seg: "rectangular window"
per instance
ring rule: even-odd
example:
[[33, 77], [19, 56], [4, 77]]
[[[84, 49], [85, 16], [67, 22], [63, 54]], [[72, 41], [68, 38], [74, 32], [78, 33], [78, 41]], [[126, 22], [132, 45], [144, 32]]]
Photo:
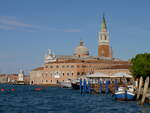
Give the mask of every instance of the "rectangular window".
[[71, 68], [74, 68], [74, 65], [71, 65]]

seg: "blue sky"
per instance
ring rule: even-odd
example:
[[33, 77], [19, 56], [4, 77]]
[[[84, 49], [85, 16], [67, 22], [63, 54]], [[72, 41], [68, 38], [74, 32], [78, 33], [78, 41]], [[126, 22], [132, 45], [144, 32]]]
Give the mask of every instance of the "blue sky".
[[110, 36], [110, 42], [113, 49], [114, 57], [123, 59], [127, 60], [133, 57], [139, 53], [150, 52], [150, 6], [149, 8], [150, 0], [1, 0], [0, 3], [0, 73], [17, 73], [20, 68], [28, 72], [32, 69], [42, 65], [44, 60], [44, 56], [48, 49], [52, 49], [57, 55], [72, 55], [75, 47], [79, 44], [80, 39], [84, 40], [86, 47], [88, 47], [91, 55], [97, 55], [98, 37], [98, 33], [100, 30], [100, 25], [102, 17], [104, 11]]

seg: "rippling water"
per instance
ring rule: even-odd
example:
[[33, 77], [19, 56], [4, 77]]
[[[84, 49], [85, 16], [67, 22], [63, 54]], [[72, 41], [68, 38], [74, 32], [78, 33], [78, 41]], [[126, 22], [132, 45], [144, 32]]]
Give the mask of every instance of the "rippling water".
[[136, 101], [130, 102], [122, 102], [114, 100], [111, 95], [90, 95], [88, 94], [80, 95], [79, 91], [70, 89], [66, 89], [53, 87], [44, 87], [43, 90], [39, 91], [35, 91], [34, 88], [38, 87], [37, 86], [17, 85], [0, 85], [0, 88], [10, 89], [14, 88], [16, 90], [12, 92], [5, 91], [3, 92], [0, 91], [0, 113], [150, 113], [150, 105], [146, 105], [143, 107], [138, 105]]

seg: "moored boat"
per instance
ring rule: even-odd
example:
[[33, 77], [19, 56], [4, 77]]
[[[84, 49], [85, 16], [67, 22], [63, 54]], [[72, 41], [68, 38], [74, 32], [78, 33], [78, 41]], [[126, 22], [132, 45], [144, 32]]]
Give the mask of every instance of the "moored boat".
[[134, 90], [133, 85], [131, 85], [127, 87], [126, 98], [126, 100], [134, 100], [135, 98], [135, 94]]
[[72, 88], [78, 90], [80, 89], [80, 84], [78, 83], [71, 83]]
[[[71, 84], [72, 88], [76, 90], [79, 90], [80, 88], [80, 80], [78, 79], [74, 80], [71, 82]], [[83, 84], [81, 87], [83, 88]], [[81, 84], [82, 84], [82, 83], [81, 82]]]
[[66, 88], [71, 88], [71, 82], [69, 81], [64, 81], [66, 82], [61, 82], [59, 83], [61, 87]]
[[126, 94], [125, 87], [119, 87], [117, 91], [115, 93], [115, 99], [117, 100], [121, 100], [122, 101], [126, 100]]
[[115, 99], [118, 100], [125, 101], [134, 100], [135, 99], [135, 95], [134, 88], [130, 86], [126, 87], [128, 88], [124, 87], [119, 87], [117, 91], [115, 93]]

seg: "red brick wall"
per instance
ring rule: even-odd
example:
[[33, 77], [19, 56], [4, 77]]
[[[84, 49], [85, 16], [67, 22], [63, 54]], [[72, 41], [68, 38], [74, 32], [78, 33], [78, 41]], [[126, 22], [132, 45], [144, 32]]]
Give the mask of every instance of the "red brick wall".
[[[111, 57], [110, 54], [110, 49], [109, 45], [100, 45], [98, 48], [98, 56]], [[103, 56], [102, 51], [104, 51], [104, 55]]]

